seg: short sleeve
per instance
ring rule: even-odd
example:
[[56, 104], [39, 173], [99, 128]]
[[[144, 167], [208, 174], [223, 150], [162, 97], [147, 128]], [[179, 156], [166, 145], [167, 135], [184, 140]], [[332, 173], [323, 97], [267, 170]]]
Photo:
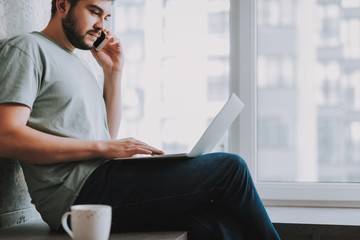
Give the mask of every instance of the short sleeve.
[[36, 98], [40, 84], [41, 78], [34, 62], [30, 55], [23, 50], [11, 45], [7, 44], [3, 44], [0, 50], [0, 103], [17, 103], [26, 105], [32, 108], [34, 102]]

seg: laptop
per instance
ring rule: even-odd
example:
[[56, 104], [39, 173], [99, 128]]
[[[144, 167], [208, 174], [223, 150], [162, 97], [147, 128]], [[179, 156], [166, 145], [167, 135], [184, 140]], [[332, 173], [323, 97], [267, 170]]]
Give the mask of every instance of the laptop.
[[115, 160], [144, 159], [156, 159], [179, 158], [193, 158], [211, 152], [213, 149], [242, 110], [244, 106], [243, 102], [233, 93], [226, 103], [212, 121], [208, 127], [202, 135], [198, 141], [189, 153], [170, 154], [158, 155], [138, 155], [128, 158], [118, 158]]

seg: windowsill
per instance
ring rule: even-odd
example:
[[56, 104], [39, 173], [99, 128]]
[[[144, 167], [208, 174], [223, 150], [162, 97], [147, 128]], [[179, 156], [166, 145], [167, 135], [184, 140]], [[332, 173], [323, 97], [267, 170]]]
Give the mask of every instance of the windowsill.
[[323, 225], [350, 226], [360, 226], [360, 208], [336, 208], [296, 207], [274, 207], [266, 207], [267, 211], [272, 222], [276, 224], [290, 224]]

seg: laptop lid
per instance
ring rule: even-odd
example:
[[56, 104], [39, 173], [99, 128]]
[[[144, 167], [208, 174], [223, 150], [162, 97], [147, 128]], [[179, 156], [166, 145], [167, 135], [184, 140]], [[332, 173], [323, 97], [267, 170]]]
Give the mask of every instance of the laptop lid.
[[220, 111], [212, 121], [191, 151], [188, 155], [188, 157], [196, 157], [201, 155], [207, 153], [211, 152], [214, 147], [225, 133], [242, 110], [244, 106], [243, 102], [238, 98], [236, 94], [233, 93], [229, 99]]

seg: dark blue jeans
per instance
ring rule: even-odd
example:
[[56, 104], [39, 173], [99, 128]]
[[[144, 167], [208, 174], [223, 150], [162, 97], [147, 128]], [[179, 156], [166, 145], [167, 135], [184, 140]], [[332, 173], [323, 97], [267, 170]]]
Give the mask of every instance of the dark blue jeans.
[[245, 161], [237, 155], [224, 153], [215, 153], [205, 155], [192, 159], [108, 161], [94, 171], [83, 187], [77, 199], [75, 204], [105, 204], [113, 206], [113, 215], [112, 232], [147, 231], [184, 230], [188, 232], [188, 239], [203, 240], [219, 239], [250, 240], [262, 239], [271, 240], [280, 239], [268, 216], [255, 188]]

